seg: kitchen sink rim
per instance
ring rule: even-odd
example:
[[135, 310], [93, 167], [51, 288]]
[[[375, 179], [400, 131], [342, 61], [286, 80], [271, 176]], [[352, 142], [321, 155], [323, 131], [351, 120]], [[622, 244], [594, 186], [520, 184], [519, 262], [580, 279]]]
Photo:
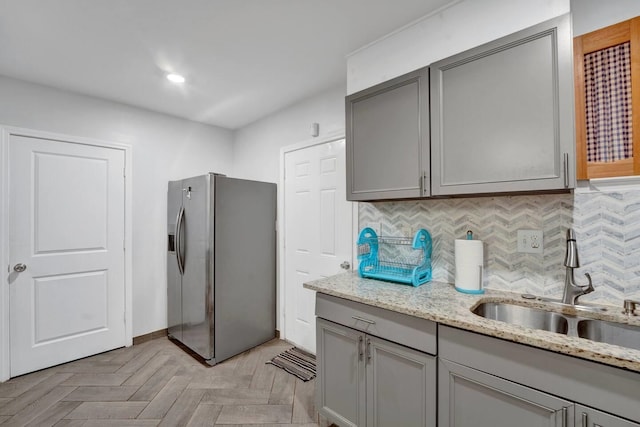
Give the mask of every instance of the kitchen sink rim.
[[[597, 333], [585, 333], [583, 324], [601, 325], [588, 328], [606, 328], [609, 323], [613, 328], [630, 329], [632, 334], [640, 334], [640, 318], [618, 314], [613, 307], [601, 312], [583, 310], [577, 307], [555, 304], [548, 301], [534, 301], [523, 298], [519, 300], [514, 298], [498, 297], [486, 297], [479, 300], [468, 309], [472, 314], [490, 322], [499, 322], [514, 327], [562, 335], [594, 343], [599, 343], [616, 346], [626, 349], [635, 350], [640, 350], [640, 347], [630, 347], [614, 343], [608, 335], [602, 334], [608, 338], [593, 338], [594, 335], [600, 337]], [[513, 306], [539, 312], [548, 313], [553, 316], [560, 316], [567, 324], [566, 331], [555, 328], [540, 328], [533, 326], [527, 326], [513, 322], [491, 318], [478, 313], [482, 307], [490, 304], [501, 306]]]

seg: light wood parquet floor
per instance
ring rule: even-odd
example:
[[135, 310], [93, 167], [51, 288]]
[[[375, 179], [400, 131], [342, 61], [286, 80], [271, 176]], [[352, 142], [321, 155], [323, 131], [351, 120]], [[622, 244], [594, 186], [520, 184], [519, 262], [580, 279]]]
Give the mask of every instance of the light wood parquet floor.
[[166, 338], [160, 338], [127, 348], [119, 349], [19, 377], [0, 384], [0, 427], [27, 426], [223, 426], [285, 426], [314, 427], [327, 424], [319, 419], [314, 403], [315, 380], [304, 382], [266, 362], [276, 355], [292, 346], [284, 341], [275, 339], [212, 367], [204, 365]]

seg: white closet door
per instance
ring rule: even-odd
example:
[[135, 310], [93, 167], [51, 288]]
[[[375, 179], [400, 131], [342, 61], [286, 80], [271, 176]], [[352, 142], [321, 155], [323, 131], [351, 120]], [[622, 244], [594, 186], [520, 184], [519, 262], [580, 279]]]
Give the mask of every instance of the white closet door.
[[93, 146], [65, 141], [15, 135], [11, 135], [9, 142], [9, 191], [10, 325], [10, 375], [14, 376], [62, 363], [125, 345], [124, 201], [125, 197], [124, 175], [125, 155], [123, 150]]

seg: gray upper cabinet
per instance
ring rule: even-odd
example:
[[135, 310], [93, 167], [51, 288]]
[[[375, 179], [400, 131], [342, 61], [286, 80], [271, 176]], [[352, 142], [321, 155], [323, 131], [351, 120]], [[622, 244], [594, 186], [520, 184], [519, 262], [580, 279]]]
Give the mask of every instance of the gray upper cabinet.
[[575, 151], [573, 105], [573, 72], [570, 18], [564, 15], [430, 65], [432, 185], [432, 194], [436, 196], [444, 195], [569, 189], [575, 187]]
[[346, 147], [347, 172], [347, 199], [354, 201], [426, 197], [430, 195], [429, 150], [429, 68], [423, 68], [351, 95], [346, 98]]

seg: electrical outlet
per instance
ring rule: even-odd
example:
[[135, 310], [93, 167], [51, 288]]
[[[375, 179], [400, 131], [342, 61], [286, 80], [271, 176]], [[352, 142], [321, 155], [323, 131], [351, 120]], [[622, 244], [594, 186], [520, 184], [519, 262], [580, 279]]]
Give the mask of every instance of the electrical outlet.
[[543, 235], [542, 230], [517, 230], [517, 251], [523, 253], [543, 253]]
[[401, 236], [406, 237], [412, 237], [413, 234], [411, 225], [404, 225], [402, 226], [401, 227]]

